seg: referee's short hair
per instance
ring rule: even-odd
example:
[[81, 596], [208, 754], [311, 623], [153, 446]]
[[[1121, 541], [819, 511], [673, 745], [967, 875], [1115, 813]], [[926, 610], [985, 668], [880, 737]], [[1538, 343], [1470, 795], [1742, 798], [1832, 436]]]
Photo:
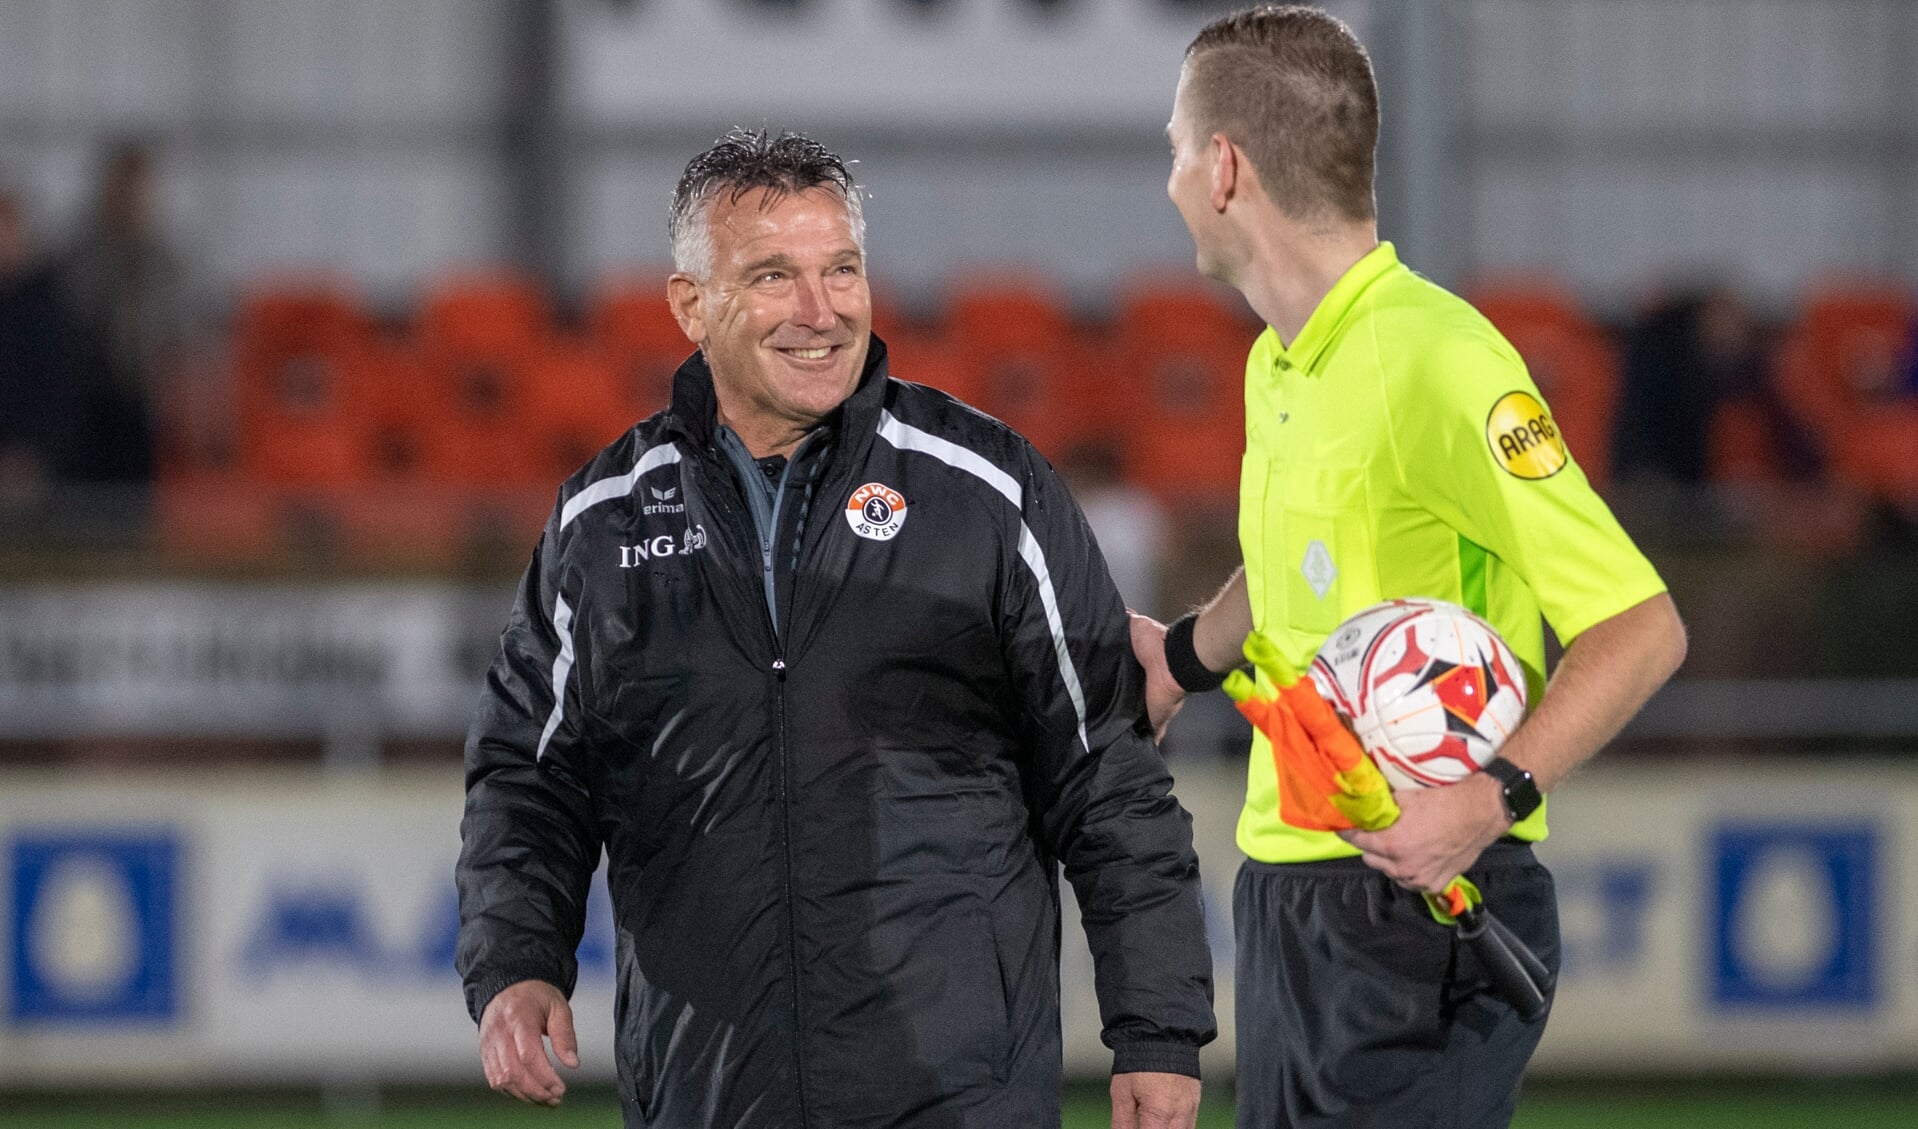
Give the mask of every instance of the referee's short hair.
[[1221, 132], [1246, 153], [1273, 202], [1292, 219], [1375, 219], [1374, 178], [1379, 119], [1377, 87], [1368, 53], [1345, 23], [1317, 8], [1300, 5], [1265, 5], [1224, 16], [1207, 25], [1188, 47], [1185, 59], [1186, 100], [1199, 138]]
[[855, 243], [864, 251], [865, 235], [862, 191], [851, 174], [849, 163], [814, 140], [798, 133], [735, 128], [689, 162], [675, 189], [667, 228], [676, 270], [703, 280], [712, 269], [714, 253], [709, 221], [711, 204], [723, 194], [735, 203], [754, 189], [766, 189], [772, 202], [792, 193], [823, 187], [835, 190], [844, 198]]

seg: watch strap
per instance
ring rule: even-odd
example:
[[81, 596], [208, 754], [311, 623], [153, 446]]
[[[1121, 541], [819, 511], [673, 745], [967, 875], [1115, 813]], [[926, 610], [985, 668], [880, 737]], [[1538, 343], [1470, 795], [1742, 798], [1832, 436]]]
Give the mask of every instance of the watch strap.
[[1500, 781], [1502, 798], [1508, 817], [1515, 823], [1531, 815], [1542, 804], [1542, 796], [1531, 773], [1501, 756], [1496, 756], [1483, 767], [1483, 771]]

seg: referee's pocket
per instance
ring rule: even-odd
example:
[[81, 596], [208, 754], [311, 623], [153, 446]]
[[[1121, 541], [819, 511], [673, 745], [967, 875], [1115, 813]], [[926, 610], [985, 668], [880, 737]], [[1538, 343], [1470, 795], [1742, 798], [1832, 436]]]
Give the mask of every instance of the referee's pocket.
[[1267, 560], [1282, 569], [1287, 596], [1287, 626], [1308, 637], [1311, 650], [1341, 622], [1347, 612], [1378, 601], [1377, 577], [1372, 558], [1367, 483], [1364, 468], [1324, 467], [1290, 467], [1285, 474], [1280, 529], [1267, 529]]

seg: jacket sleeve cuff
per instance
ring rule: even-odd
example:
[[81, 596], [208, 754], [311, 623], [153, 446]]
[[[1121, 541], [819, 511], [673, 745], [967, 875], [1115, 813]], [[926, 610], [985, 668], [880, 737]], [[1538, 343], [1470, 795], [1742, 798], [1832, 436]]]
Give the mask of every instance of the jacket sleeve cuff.
[[1148, 1072], [1178, 1074], [1197, 1079], [1200, 1075], [1199, 1048], [1193, 1044], [1169, 1042], [1124, 1042], [1114, 1046], [1113, 1074]]
[[470, 1017], [478, 1025], [488, 1004], [501, 992], [512, 985], [528, 980], [540, 980], [553, 984], [570, 999], [571, 989], [564, 981], [548, 972], [538, 972], [515, 970], [488, 975], [470, 982], [465, 993]]

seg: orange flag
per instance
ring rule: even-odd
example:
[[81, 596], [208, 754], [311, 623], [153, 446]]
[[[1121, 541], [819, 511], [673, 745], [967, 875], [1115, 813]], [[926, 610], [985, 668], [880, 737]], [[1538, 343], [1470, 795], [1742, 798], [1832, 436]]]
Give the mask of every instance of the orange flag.
[[1247, 637], [1243, 650], [1247, 658], [1277, 690], [1275, 695], [1260, 690], [1253, 678], [1235, 670], [1223, 686], [1240, 710], [1270, 741], [1278, 777], [1281, 818], [1289, 825], [1307, 830], [1383, 829], [1397, 819], [1399, 810], [1386, 780], [1339, 716], [1268, 638], [1256, 631]]
[[[1243, 653], [1277, 690], [1275, 696], [1260, 691], [1254, 679], [1237, 670], [1227, 677], [1224, 688], [1242, 714], [1269, 738], [1277, 770], [1281, 818], [1289, 825], [1307, 830], [1380, 830], [1393, 824], [1401, 813], [1387, 781], [1354, 736], [1309, 678], [1304, 678], [1269, 639], [1254, 630], [1245, 641]], [[1466, 908], [1483, 902], [1476, 886], [1462, 876], [1454, 879], [1442, 895], [1424, 894], [1425, 902], [1436, 921], [1451, 926]]]

